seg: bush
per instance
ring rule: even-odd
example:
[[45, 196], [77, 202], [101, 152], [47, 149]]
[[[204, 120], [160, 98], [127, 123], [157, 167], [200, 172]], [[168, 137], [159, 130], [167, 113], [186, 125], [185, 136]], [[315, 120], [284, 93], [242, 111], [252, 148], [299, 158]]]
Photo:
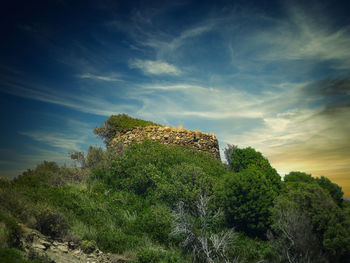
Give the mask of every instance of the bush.
[[133, 118], [129, 116], [126, 114], [119, 114], [117, 115], [113, 115], [108, 118], [101, 127], [97, 127], [94, 129], [94, 133], [103, 139], [106, 143], [107, 144], [109, 143], [111, 139], [115, 137], [116, 133], [121, 132], [123, 132], [132, 129], [136, 127], [157, 126], [161, 126], [161, 125], [154, 123], [150, 121], [146, 121], [139, 119]]
[[158, 142], [153, 142], [145, 140], [140, 144], [133, 143], [128, 148], [123, 156], [115, 160], [112, 165], [111, 174], [105, 173], [105, 176], [111, 176], [103, 180], [108, 182], [108, 187], [116, 186], [118, 189], [131, 190], [137, 194], [163, 200], [169, 205], [174, 207], [178, 201], [182, 200], [190, 203], [195, 201], [201, 193], [211, 194], [212, 189], [215, 178], [218, 178], [227, 171], [221, 162], [208, 154], [191, 149], [177, 146], [170, 146], [164, 145]]
[[231, 156], [226, 156], [229, 161], [229, 165], [234, 172], [239, 172], [245, 169], [250, 168], [256, 168], [265, 170], [266, 169], [272, 169], [272, 168], [269, 162], [261, 153], [250, 147], [244, 148], [246, 149], [241, 149], [230, 145], [227, 151], [227, 154], [231, 153]]
[[[327, 191], [315, 183], [300, 183], [288, 185], [287, 192], [276, 199], [274, 208], [272, 209], [273, 217], [273, 229], [283, 237], [287, 227], [295, 232], [294, 237], [299, 239], [292, 242], [296, 245], [300, 244], [301, 249], [296, 248], [297, 254], [301, 255], [300, 251], [303, 251], [304, 255], [310, 255], [319, 253], [321, 258], [323, 252], [330, 262], [339, 262], [340, 258], [350, 254], [350, 216], [337, 205]], [[311, 235], [315, 236], [316, 241], [310, 242]], [[320, 248], [319, 251], [313, 251], [319, 243]], [[287, 236], [285, 240], [291, 240]], [[317, 258], [315, 255], [314, 258], [317, 263]], [[303, 229], [308, 225], [308, 229]], [[306, 247], [310, 251], [305, 251]], [[312, 247], [308, 247], [305, 244]]]
[[162, 257], [162, 253], [159, 253], [161, 252], [156, 250], [150, 249], [142, 249], [137, 253], [138, 263], [156, 263], [160, 262]]
[[267, 230], [270, 224], [270, 209], [273, 205], [273, 201], [279, 193], [281, 187], [281, 183], [277, 174], [273, 175], [266, 174], [261, 170], [254, 168], [246, 169], [238, 173], [226, 175], [223, 179], [216, 187], [215, 193], [217, 206], [223, 208], [225, 213], [226, 219], [228, 226], [237, 228], [237, 230], [242, 231], [251, 236], [264, 238]]
[[1, 243], [0, 244], [0, 248], [20, 248], [21, 244], [20, 239], [22, 232], [22, 230], [14, 218], [8, 214], [3, 211], [0, 210], [0, 239]]
[[149, 208], [145, 209], [141, 215], [137, 223], [141, 232], [148, 233], [153, 240], [165, 244], [167, 244], [169, 240], [169, 235], [171, 231], [172, 223], [172, 219], [170, 211], [167, 207], [160, 205], [156, 205]]
[[25, 259], [22, 252], [16, 249], [0, 249], [0, 263], [44, 263], [44, 262], [37, 260], [33, 260]]
[[35, 212], [35, 220], [36, 218], [35, 228], [43, 234], [51, 237], [54, 238], [64, 237], [67, 234], [69, 226], [65, 218], [58, 212], [47, 206], [43, 205], [44, 206], [39, 206]]
[[240, 232], [234, 245], [228, 249], [228, 252], [231, 257], [237, 257], [239, 260], [239, 262], [250, 262], [254, 263], [259, 262], [266, 262], [262, 260], [267, 260], [267, 262], [271, 262], [269, 260], [273, 258], [274, 252], [270, 246], [268, 242], [255, 238], [250, 238]]
[[135, 262], [142, 263], [181, 263], [190, 262], [183, 258], [185, 257], [174, 251], [169, 251], [157, 249], [147, 248], [138, 251], [137, 256], [137, 261]]
[[95, 242], [88, 240], [83, 240], [81, 243], [81, 248], [84, 252], [85, 253], [89, 254], [93, 252], [96, 248], [96, 246]]

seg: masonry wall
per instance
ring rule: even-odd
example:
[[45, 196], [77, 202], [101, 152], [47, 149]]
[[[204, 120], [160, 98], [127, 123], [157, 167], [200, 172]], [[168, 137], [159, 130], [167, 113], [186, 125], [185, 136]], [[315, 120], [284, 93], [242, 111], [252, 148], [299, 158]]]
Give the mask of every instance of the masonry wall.
[[137, 127], [131, 130], [117, 134], [114, 139], [112, 139], [109, 146], [112, 147], [120, 143], [127, 145], [134, 141], [141, 142], [146, 139], [154, 141], [158, 141], [164, 144], [175, 145], [187, 146], [191, 146], [200, 151], [205, 151], [210, 153], [216, 158], [220, 159], [219, 147], [217, 138], [216, 138], [215, 134], [211, 134], [205, 133], [198, 131], [193, 131], [181, 128], [176, 128], [153, 126], [149, 126], [147, 127]]

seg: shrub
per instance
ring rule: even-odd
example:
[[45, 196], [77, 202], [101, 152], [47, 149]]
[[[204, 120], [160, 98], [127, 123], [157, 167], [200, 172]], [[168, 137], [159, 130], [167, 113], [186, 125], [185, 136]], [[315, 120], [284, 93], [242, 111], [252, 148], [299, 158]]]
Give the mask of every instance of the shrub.
[[16, 249], [0, 249], [0, 263], [44, 263], [44, 262], [37, 260], [35, 260], [25, 259], [22, 252]]
[[81, 248], [84, 252], [89, 254], [93, 252], [96, 248], [96, 245], [94, 241], [88, 240], [83, 240], [81, 243]]
[[69, 226], [66, 220], [62, 215], [62, 214], [49, 207], [45, 205], [41, 205], [43, 206], [38, 206], [37, 210], [35, 212], [35, 220], [36, 218], [35, 228], [43, 234], [51, 237], [54, 238], [64, 237], [67, 234]]
[[141, 263], [181, 263], [190, 262], [183, 258], [185, 257], [174, 251], [168, 251], [159, 249], [145, 248], [140, 250], [139, 250], [137, 254], [137, 258], [136, 262]]
[[21, 246], [20, 239], [22, 232], [22, 230], [14, 218], [8, 214], [3, 211], [0, 210], [0, 240], [2, 241], [0, 245], [0, 248], [18, 248]]
[[160, 205], [155, 205], [144, 210], [140, 217], [138, 221], [138, 225], [141, 232], [148, 233], [153, 240], [164, 244], [168, 243], [169, 239], [169, 233], [171, 232], [172, 220], [170, 211], [167, 207]]
[[177, 146], [170, 146], [164, 145], [158, 142], [153, 142], [145, 140], [140, 144], [133, 143], [129, 146], [124, 155], [113, 162], [111, 170], [111, 174], [104, 174], [111, 177], [104, 179], [109, 182], [109, 187], [115, 186], [119, 189], [131, 190], [135, 193], [145, 196], [152, 197], [163, 200], [169, 205], [174, 207], [178, 201], [182, 200], [190, 203], [195, 201], [201, 193], [210, 194], [215, 179], [227, 172], [227, 171], [220, 161], [205, 153], [196, 151], [190, 148], [186, 148]]
[[237, 228], [237, 230], [242, 231], [251, 236], [264, 238], [267, 230], [270, 224], [270, 209], [273, 205], [273, 201], [279, 193], [281, 186], [278, 174], [265, 174], [264, 171], [254, 168], [250, 168], [234, 174], [229, 174], [224, 177], [222, 181], [217, 184], [215, 192], [217, 206], [223, 208], [225, 213], [226, 219], [228, 226]]
[[137, 253], [138, 263], [156, 263], [160, 262], [161, 258], [162, 258], [162, 254], [158, 251], [153, 249], [142, 249]]
[[[227, 158], [229, 162], [229, 165], [233, 171], [238, 172], [248, 168], [268, 169], [272, 169], [272, 168], [269, 162], [261, 153], [250, 147], [244, 148], [246, 149], [241, 149], [230, 145], [227, 151], [227, 154], [231, 153], [231, 156], [228, 156]], [[230, 147], [232, 148], [231, 150]]]
[[133, 118], [126, 114], [119, 114], [117, 115], [113, 115], [108, 118], [101, 127], [97, 127], [94, 129], [94, 133], [103, 139], [104, 139], [107, 145], [113, 137], [114, 138], [117, 132], [121, 132], [126, 131], [132, 129], [136, 127], [157, 126], [161, 126], [161, 125], [154, 123], [150, 121], [146, 121], [139, 119]]

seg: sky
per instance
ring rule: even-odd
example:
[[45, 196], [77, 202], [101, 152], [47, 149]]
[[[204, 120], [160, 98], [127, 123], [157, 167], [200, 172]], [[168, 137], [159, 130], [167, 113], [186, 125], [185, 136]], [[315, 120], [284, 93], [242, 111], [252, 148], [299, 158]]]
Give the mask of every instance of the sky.
[[0, 123], [0, 176], [13, 177], [45, 160], [69, 164], [68, 152], [87, 151], [89, 145], [102, 146], [103, 142], [91, 132], [111, 115], [120, 113], [170, 126], [182, 125], [186, 128], [217, 134], [222, 153], [228, 143], [242, 147], [251, 146], [264, 154], [281, 175], [294, 171], [303, 171], [316, 176], [326, 176], [343, 188], [346, 197], [350, 197], [350, 5], [347, 1], [192, 1], [188, 0], [166, 1], [124, 1], [120, 0], [78, 1], [59, 0], [43, 1], [6, 1], [1, 2], [0, 15]]

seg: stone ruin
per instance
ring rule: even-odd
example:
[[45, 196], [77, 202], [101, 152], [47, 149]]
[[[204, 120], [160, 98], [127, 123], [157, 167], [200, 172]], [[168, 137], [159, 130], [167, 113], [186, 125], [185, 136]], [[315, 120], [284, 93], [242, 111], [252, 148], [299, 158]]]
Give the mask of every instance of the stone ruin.
[[148, 126], [146, 127], [136, 127], [130, 130], [122, 132], [118, 132], [108, 145], [110, 147], [117, 147], [117, 145], [121, 143], [125, 146], [129, 145], [132, 142], [141, 142], [146, 139], [153, 141], [158, 141], [162, 143], [167, 145], [171, 145], [190, 146], [200, 151], [204, 151], [209, 153], [216, 158], [220, 159], [220, 155], [218, 141], [215, 134], [204, 133], [204, 132], [188, 130], [181, 127], [175, 128], [156, 126]]

